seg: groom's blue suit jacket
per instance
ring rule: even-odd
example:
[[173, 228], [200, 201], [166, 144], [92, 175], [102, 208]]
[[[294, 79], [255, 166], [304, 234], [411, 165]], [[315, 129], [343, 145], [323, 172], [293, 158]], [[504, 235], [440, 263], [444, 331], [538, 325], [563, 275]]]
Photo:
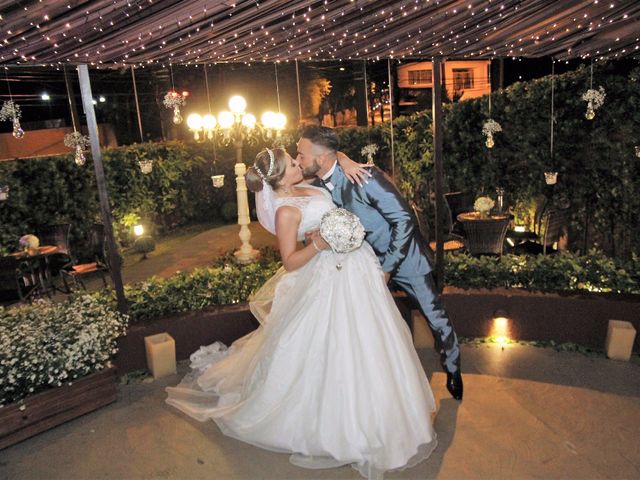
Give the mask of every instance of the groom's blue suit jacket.
[[345, 176], [340, 166], [336, 165], [333, 175], [327, 181], [333, 185], [331, 192], [334, 203], [358, 216], [366, 231], [366, 240], [371, 246], [379, 258], [383, 271], [392, 273], [393, 276], [415, 277], [424, 275], [432, 271], [428, 260], [423, 241], [415, 223], [410, 207], [388, 177], [377, 166], [371, 169], [372, 176], [363, 187], [351, 183]]

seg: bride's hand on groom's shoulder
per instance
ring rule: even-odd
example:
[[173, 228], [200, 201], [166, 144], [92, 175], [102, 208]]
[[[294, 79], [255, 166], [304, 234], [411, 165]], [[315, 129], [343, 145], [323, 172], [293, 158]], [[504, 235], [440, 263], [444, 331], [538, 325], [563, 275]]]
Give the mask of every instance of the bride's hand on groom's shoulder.
[[371, 164], [360, 164], [350, 159], [347, 155], [342, 152], [338, 152], [337, 157], [344, 174], [351, 183], [357, 183], [361, 188], [364, 183], [368, 183], [368, 178], [372, 176], [369, 170], [375, 165]]

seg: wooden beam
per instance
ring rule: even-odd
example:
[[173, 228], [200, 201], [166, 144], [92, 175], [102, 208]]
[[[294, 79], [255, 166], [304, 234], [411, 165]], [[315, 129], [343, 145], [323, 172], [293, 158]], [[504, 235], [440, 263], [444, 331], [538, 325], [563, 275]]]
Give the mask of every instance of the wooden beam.
[[433, 62], [432, 115], [433, 143], [436, 206], [435, 211], [436, 255], [436, 275], [437, 287], [441, 291], [444, 285], [444, 250], [443, 252], [444, 240], [443, 236], [444, 230], [444, 195], [443, 188], [444, 182], [442, 152], [442, 100], [441, 71], [442, 61], [440, 57], [434, 57]]
[[99, 137], [87, 64], [78, 65], [78, 71], [83, 105], [86, 117], [91, 146], [92, 155], [103, 222], [107, 239], [108, 253], [108, 259], [111, 277], [116, 291], [118, 310], [123, 313], [127, 312], [128, 306], [125, 298], [121, 273], [122, 259], [117, 248], [112, 227], [113, 221], [106, 187], [106, 183], [99, 141]]

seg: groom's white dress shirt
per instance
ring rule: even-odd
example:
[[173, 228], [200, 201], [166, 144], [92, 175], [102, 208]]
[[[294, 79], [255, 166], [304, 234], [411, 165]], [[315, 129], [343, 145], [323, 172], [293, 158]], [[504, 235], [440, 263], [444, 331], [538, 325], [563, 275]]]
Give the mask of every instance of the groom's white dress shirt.
[[329, 181], [328, 181], [332, 176], [338, 163], [336, 159], [331, 169], [322, 177], [322, 179], [326, 187], [329, 191], [333, 191], [334, 187], [334, 185]]

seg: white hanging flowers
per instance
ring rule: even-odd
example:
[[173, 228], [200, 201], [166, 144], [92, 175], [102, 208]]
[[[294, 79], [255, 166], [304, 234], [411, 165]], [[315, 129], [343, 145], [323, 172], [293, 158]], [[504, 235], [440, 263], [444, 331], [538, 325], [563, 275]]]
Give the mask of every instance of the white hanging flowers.
[[180, 112], [180, 108], [186, 104], [186, 95], [180, 94], [174, 90], [170, 90], [164, 97], [163, 104], [168, 108], [172, 108], [174, 112], [173, 121], [175, 125], [182, 123], [182, 117]]
[[4, 101], [2, 108], [0, 110], [0, 121], [5, 121], [9, 120], [13, 122], [13, 130], [12, 135], [17, 139], [22, 139], [24, 136], [24, 131], [20, 125], [21, 111], [19, 105], [12, 100]]
[[379, 149], [378, 145], [376, 144], [369, 144], [364, 146], [361, 150], [361, 154], [366, 157], [369, 163], [373, 163], [373, 157]]
[[80, 166], [84, 165], [86, 162], [86, 158], [83, 152], [90, 145], [90, 140], [88, 136], [82, 135], [79, 131], [75, 131], [64, 136], [64, 145], [70, 148], [75, 148], [75, 153], [74, 160], [77, 165]]
[[582, 96], [582, 100], [587, 101], [587, 110], [584, 117], [591, 121], [595, 116], [595, 111], [603, 105], [606, 94], [604, 89], [601, 85], [598, 90], [592, 89], [588, 89]]
[[485, 144], [488, 148], [492, 148], [494, 145], [494, 141], [493, 136], [494, 134], [502, 131], [502, 127], [499, 123], [492, 119], [488, 119], [483, 125], [482, 134], [486, 136], [486, 140]]

